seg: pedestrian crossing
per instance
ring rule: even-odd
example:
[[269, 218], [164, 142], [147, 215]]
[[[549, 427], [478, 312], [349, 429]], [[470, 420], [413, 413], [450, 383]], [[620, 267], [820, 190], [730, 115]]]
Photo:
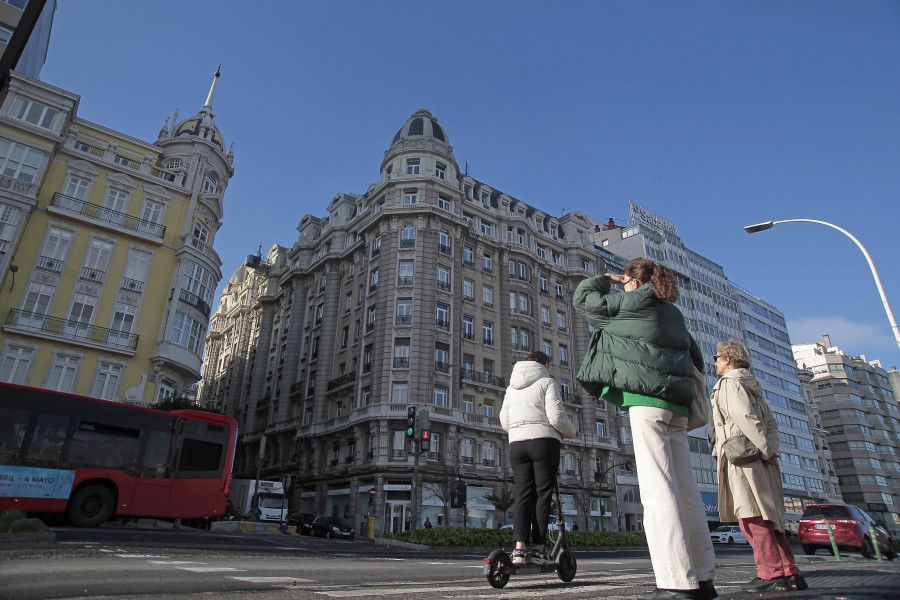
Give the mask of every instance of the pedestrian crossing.
[[[270, 563], [263, 567], [251, 561], [220, 560], [215, 558], [188, 560], [157, 554], [128, 551], [118, 548], [98, 548], [111, 558], [137, 562], [142, 561], [154, 568], [171, 568], [173, 572], [195, 573], [214, 577], [220, 575], [225, 588], [239, 590], [246, 584], [254, 589], [288, 590], [302, 588], [305, 593], [304, 598], [338, 599], [349, 598], [411, 598], [451, 600], [482, 600], [496, 597], [498, 590], [491, 588], [483, 575], [483, 564], [462, 562], [458, 560], [423, 560], [417, 557], [382, 557], [363, 554], [348, 554], [340, 556], [363, 565], [390, 564], [415, 564], [431, 570], [428, 580], [393, 581], [383, 576], [370, 583], [336, 584], [333, 573], [326, 573], [321, 580], [310, 575], [311, 564], [300, 577], [273, 573], [278, 567]], [[531, 600], [538, 596], [544, 600], [576, 600], [600, 597], [609, 600], [632, 598], [638, 593], [652, 590], [655, 583], [652, 571], [640, 566], [629, 568], [621, 560], [584, 560], [576, 579], [569, 583], [560, 582], [553, 573], [519, 573], [512, 577], [501, 593], [506, 600]], [[741, 583], [756, 574], [753, 563], [733, 563], [727, 566], [738, 571], [730, 574], [740, 581], [727, 581], [717, 578], [715, 584], [720, 594], [739, 593]], [[851, 575], [844, 571], [831, 572], [828, 565], [811, 565], [803, 568], [811, 582], [818, 577], [820, 585]], [[441, 578], [442, 571], [449, 575]]]

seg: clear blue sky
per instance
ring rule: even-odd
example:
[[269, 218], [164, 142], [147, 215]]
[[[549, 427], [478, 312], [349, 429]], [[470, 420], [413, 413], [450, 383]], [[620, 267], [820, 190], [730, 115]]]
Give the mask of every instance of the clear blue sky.
[[579, 209], [599, 219], [626, 220], [630, 198], [676, 224], [688, 247], [721, 264], [730, 278], [785, 312], [793, 342], [818, 341], [825, 332], [844, 350], [900, 366], [900, 355], [863, 254], [843, 234], [815, 224], [786, 224], [750, 237], [741, 227], [769, 219], [812, 218], [839, 224], [857, 236], [870, 252], [900, 317], [900, 270], [897, 266], [900, 207], [900, 1], [879, 1], [629, 2], [467, 1], [182, 1], [60, 0], [43, 80], [81, 95], [80, 116], [150, 142], [177, 106], [184, 118], [201, 108], [217, 65], [223, 65], [213, 111], [227, 143], [235, 141], [235, 174], [225, 195], [225, 219], [215, 243], [226, 280], [248, 254], [276, 243], [292, 246], [303, 214], [326, 216], [327, 203], [338, 192], [362, 193], [379, 178], [379, 165], [394, 133], [417, 108], [428, 108], [444, 126], [461, 167], [467, 160], [471, 176], [548, 212]]

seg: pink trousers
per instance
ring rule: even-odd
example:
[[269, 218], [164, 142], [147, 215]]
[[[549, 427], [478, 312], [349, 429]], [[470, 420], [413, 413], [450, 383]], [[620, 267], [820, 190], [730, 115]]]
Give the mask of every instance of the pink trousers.
[[775, 530], [770, 522], [759, 516], [739, 519], [739, 526], [753, 549], [754, 559], [757, 566], [757, 576], [762, 579], [772, 579], [778, 577], [795, 575], [801, 571], [795, 566], [795, 560], [785, 532]]

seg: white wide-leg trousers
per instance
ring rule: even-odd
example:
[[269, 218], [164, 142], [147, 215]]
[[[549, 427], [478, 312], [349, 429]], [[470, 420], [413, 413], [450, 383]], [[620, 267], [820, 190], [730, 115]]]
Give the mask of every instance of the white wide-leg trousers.
[[638, 480], [644, 512], [644, 526], [657, 587], [661, 589], [697, 589], [699, 581], [714, 580], [715, 557], [699, 488], [692, 469], [688, 441], [687, 418], [665, 409], [651, 407], [631, 406], [629, 410]]

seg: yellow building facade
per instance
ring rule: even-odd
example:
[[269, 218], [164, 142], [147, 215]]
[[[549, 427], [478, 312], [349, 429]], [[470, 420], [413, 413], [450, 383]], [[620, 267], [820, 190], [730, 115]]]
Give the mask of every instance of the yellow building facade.
[[204, 337], [207, 331], [212, 297], [221, 276], [221, 262], [212, 245], [223, 216], [223, 194], [233, 173], [233, 154], [213, 120], [212, 105], [219, 74], [215, 75], [205, 105], [194, 115], [179, 121], [177, 109], [169, 127], [168, 117], [154, 142], [140, 140], [78, 117], [78, 95], [13, 72], [0, 97], [0, 320], [0, 381], [125, 402], [152, 403], [177, 396], [200, 379]]

